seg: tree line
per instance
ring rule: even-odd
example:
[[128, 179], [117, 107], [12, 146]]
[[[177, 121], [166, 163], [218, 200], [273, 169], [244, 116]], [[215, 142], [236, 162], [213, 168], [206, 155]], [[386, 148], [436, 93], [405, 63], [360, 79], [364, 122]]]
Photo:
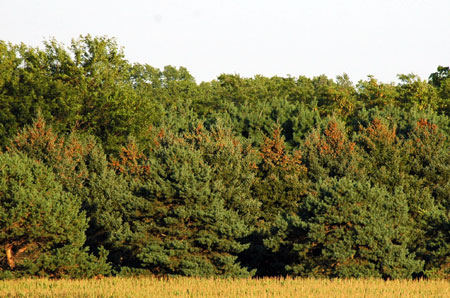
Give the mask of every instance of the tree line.
[[263, 77], [243, 78], [238, 75], [223, 74], [209, 82], [197, 83], [187, 69], [168, 66], [158, 69], [146, 64], [130, 63], [114, 39], [87, 35], [76, 39], [68, 47], [50, 39], [40, 48], [0, 41], [0, 278], [28, 276], [70, 277], [91, 277], [99, 275], [116, 275], [259, 276], [425, 278], [450, 278], [450, 68], [441, 66], [425, 81], [412, 74], [399, 75], [399, 83], [382, 83], [372, 76], [355, 84], [345, 74], [332, 80], [324, 75], [314, 77]]

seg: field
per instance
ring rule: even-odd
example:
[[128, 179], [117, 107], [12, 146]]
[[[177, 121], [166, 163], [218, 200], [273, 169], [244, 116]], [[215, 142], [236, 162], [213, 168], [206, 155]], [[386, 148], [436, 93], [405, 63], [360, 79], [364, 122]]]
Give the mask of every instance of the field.
[[0, 297], [378, 297], [450, 297], [450, 282], [442, 280], [438, 281], [419, 281], [401, 280], [387, 281], [372, 279], [338, 279], [334, 280], [320, 279], [276, 279], [272, 278], [256, 279], [209, 279], [180, 277], [165, 279], [159, 279], [150, 277], [132, 278], [115, 278], [110, 278], [83, 280], [22, 279], [18, 280], [0, 281]]

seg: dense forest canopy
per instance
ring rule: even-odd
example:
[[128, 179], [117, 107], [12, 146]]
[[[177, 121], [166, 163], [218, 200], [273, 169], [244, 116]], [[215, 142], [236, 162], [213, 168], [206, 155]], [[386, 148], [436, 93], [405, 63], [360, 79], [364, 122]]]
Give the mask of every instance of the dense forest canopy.
[[441, 66], [426, 81], [412, 74], [398, 75], [399, 83], [384, 83], [371, 76], [354, 84], [345, 74], [334, 79], [326, 77], [262, 77], [245, 78], [224, 73], [211, 82], [197, 83], [186, 68], [168, 66], [158, 69], [146, 64], [130, 63], [114, 39], [87, 35], [75, 40], [68, 47], [51, 39], [41, 48], [0, 42], [0, 278], [27, 276], [76, 277], [116, 274], [141, 274], [207, 276], [269, 276], [284, 275], [321, 277], [450, 278], [450, 68]]

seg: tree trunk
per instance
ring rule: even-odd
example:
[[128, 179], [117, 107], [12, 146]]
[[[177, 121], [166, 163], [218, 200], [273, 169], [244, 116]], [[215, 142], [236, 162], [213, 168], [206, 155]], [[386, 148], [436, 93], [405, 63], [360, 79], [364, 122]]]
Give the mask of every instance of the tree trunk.
[[5, 247], [6, 255], [8, 264], [11, 269], [14, 269], [15, 265], [15, 263], [13, 257], [14, 257], [13, 252], [13, 246], [10, 244], [6, 244]]

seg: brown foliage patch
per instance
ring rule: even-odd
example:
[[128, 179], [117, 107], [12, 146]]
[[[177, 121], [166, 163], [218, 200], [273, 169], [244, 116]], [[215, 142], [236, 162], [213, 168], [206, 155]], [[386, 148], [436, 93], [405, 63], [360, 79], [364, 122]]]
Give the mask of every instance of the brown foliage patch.
[[265, 138], [264, 144], [262, 145], [260, 154], [263, 159], [265, 166], [269, 168], [280, 167], [286, 170], [295, 170], [303, 172], [306, 171], [306, 167], [302, 165], [302, 155], [300, 150], [296, 150], [291, 154], [286, 153], [285, 148], [285, 144], [283, 139], [281, 135], [281, 128], [276, 128], [273, 133], [272, 138]]

